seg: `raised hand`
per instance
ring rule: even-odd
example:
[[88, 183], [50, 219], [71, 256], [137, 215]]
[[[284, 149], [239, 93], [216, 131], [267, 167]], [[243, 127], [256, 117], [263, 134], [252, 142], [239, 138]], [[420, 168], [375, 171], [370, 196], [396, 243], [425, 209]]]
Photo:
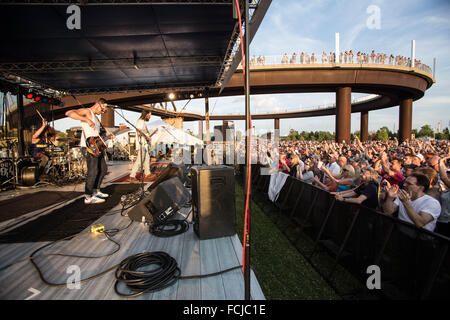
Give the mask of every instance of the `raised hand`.
[[399, 188], [397, 184], [396, 186], [395, 184], [389, 187], [386, 184], [385, 189], [385, 190], [390, 198], [396, 198], [398, 195]]
[[404, 202], [408, 202], [410, 200], [410, 196], [405, 190], [399, 189], [401, 190], [398, 190], [397, 194], [400, 201]]

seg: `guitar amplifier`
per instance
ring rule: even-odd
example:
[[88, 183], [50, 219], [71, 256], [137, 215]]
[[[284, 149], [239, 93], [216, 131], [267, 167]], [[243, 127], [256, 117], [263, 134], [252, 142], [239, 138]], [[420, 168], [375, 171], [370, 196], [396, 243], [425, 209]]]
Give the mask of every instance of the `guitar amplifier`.
[[236, 234], [236, 219], [235, 204], [234, 181], [234, 168], [222, 165], [220, 166], [195, 166], [191, 168], [192, 200], [194, 231], [200, 239], [207, 239], [231, 236]]

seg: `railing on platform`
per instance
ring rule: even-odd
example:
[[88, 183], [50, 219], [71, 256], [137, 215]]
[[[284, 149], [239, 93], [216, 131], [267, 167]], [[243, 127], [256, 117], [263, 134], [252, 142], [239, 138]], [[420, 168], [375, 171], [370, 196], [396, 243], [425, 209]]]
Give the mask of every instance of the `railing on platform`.
[[[331, 64], [336, 64], [335, 59], [328, 54], [323, 56], [321, 55], [314, 56], [305, 54], [302, 59], [301, 55], [292, 56], [285, 55], [267, 56], [252, 56], [250, 60], [250, 67], [257, 66], [284, 65], [288, 66], [303, 65], [316, 66]], [[392, 57], [376, 58], [372, 59], [369, 55], [365, 58], [354, 55], [353, 57], [347, 56], [348, 57], [342, 56], [337, 64], [362, 66], [373, 65], [390, 67], [403, 67], [408, 68], [412, 67], [411, 61], [404, 57]], [[431, 67], [416, 60], [414, 67], [416, 69], [427, 73], [432, 76], [433, 74]], [[239, 65], [240, 69], [241, 65]]]
[[[288, 177], [274, 204], [278, 211], [273, 217], [274, 222], [297, 249], [339, 294], [346, 295], [341, 289], [333, 286], [332, 278], [339, 264], [357, 278], [365, 288], [369, 276], [368, 269], [372, 265], [379, 268], [381, 278], [380, 289], [376, 290], [383, 298], [394, 299], [449, 299], [450, 285], [450, 238], [429, 231], [367, 207], [338, 201], [328, 192], [292, 177]], [[260, 192], [267, 195], [271, 175], [260, 175], [260, 166], [252, 166], [252, 181], [254, 192]], [[322, 266], [318, 266], [313, 258], [322, 250], [328, 252], [335, 260], [325, 273]], [[312, 245], [307, 246], [300, 238], [312, 240]]]

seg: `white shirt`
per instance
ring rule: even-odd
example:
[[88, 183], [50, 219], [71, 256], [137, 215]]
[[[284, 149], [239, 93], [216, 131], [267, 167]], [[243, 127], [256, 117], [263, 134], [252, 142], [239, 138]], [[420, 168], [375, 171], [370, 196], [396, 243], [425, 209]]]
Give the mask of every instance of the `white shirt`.
[[[147, 134], [147, 128], [144, 119], [138, 119], [138, 120], [136, 124], [136, 128], [143, 132], [143, 133]], [[147, 140], [143, 137], [138, 134], [140, 133], [137, 133], [138, 138], [139, 137], [136, 141], [136, 150], [139, 150], [141, 145], [141, 142], [143, 147], [147, 146], [148, 144]]]
[[80, 144], [80, 147], [86, 147], [86, 139], [93, 136], [99, 136], [100, 134], [100, 122], [93, 112], [89, 108], [89, 110], [91, 114], [91, 122], [92, 120], [96, 128], [92, 128], [88, 123], [83, 121], [81, 122], [82, 132]]
[[[430, 214], [433, 218], [433, 220], [423, 227], [423, 228], [433, 232], [436, 226], [436, 222], [441, 212], [441, 207], [440, 202], [428, 195], [425, 195], [413, 201], [409, 200], [414, 210], [415, 210], [420, 216], [421, 212]], [[397, 198], [393, 201], [399, 208], [399, 219], [413, 224], [415, 223], [410, 219], [402, 202]]]
[[[327, 164], [326, 167], [330, 172], [331, 174], [335, 175], [339, 175], [341, 173], [341, 169], [337, 162], [333, 162], [332, 164]], [[322, 182], [324, 182], [325, 177], [328, 176], [325, 172], [323, 178]]]

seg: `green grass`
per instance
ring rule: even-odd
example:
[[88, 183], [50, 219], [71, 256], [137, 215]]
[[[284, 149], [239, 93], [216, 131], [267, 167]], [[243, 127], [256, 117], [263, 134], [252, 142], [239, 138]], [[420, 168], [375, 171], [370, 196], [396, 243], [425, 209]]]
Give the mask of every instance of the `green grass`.
[[[251, 235], [250, 262], [266, 298], [270, 300], [339, 300], [339, 296], [314, 269], [260, 208], [258, 204], [252, 201], [251, 206]], [[242, 186], [237, 180], [235, 185], [236, 203], [237, 231], [239, 237], [242, 243], [244, 224], [244, 191]]]

